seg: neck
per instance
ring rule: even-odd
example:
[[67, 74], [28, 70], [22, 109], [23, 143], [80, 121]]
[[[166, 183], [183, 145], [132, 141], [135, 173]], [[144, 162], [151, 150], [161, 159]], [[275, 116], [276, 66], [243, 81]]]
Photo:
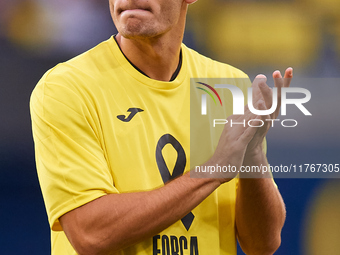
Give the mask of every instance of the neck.
[[175, 27], [163, 34], [152, 38], [126, 38], [117, 33], [116, 39], [125, 56], [137, 67], [150, 78], [162, 81], [169, 81], [176, 70], [179, 63], [181, 45], [183, 37], [185, 22], [185, 16]]

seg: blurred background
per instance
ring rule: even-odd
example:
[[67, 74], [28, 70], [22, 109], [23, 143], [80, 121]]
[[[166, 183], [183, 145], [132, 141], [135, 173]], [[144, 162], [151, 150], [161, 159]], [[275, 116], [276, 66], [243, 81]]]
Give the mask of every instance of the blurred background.
[[[293, 112], [292, 116], [299, 119], [299, 126], [294, 129], [278, 127], [271, 130], [268, 136], [268, 158], [272, 165], [306, 164], [319, 163], [331, 164], [340, 163], [339, 107], [340, 83], [340, 0], [200, 0], [190, 7], [184, 42], [189, 46], [210, 57], [237, 67], [249, 74], [252, 80], [258, 72], [269, 76], [268, 82], [272, 84], [271, 73], [277, 69], [283, 71], [289, 66], [294, 67], [293, 86], [308, 88], [312, 94], [312, 99], [307, 108], [312, 109], [313, 118], [308, 118]], [[50, 254], [49, 228], [35, 168], [33, 143], [30, 126], [29, 105], [30, 93], [44, 72], [58, 63], [69, 59], [87, 50], [116, 33], [108, 8], [108, 1], [99, 0], [0, 0], [0, 204], [0, 254]], [[340, 179], [293, 178], [285, 179], [277, 178], [276, 182], [279, 187], [287, 207], [287, 218], [282, 235], [282, 245], [276, 254], [324, 254], [331, 255], [340, 254]]]

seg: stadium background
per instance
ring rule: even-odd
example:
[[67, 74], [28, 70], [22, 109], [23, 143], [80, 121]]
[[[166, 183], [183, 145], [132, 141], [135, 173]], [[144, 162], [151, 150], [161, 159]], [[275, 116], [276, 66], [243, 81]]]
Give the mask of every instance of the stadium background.
[[[302, 125], [302, 130], [288, 131], [282, 128], [274, 129], [268, 136], [268, 157], [271, 165], [281, 165], [312, 163], [339, 163], [339, 105], [337, 97], [340, 93], [336, 77], [340, 79], [340, 0], [200, 0], [190, 8], [185, 39], [186, 44], [204, 54], [242, 69], [253, 79], [257, 73], [265, 73], [269, 78], [272, 71], [278, 69], [282, 71], [289, 66], [293, 66], [296, 80], [301, 78], [304, 84], [293, 84], [293, 86], [309, 88], [307, 80], [312, 78], [314, 82], [321, 78], [335, 81], [335, 86], [320, 85], [313, 88], [312, 97], [314, 101], [320, 96], [327, 99], [329, 111], [325, 111], [321, 120], [313, 118]], [[0, 7], [0, 254], [49, 254], [50, 250], [48, 223], [36, 174], [28, 104], [31, 91], [44, 72], [60, 61], [64, 61], [90, 48], [116, 32], [109, 15], [107, 0], [0, 0]], [[287, 218], [282, 235], [282, 245], [276, 254], [325, 254], [329, 255], [340, 254], [340, 181], [328, 179], [291, 179], [276, 179], [287, 207]]]

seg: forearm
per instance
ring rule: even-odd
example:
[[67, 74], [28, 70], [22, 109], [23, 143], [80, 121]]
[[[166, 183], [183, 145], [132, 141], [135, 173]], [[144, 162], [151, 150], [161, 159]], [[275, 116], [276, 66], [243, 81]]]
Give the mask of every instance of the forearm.
[[[240, 176], [236, 204], [236, 222], [238, 237], [241, 246], [245, 253], [250, 254], [273, 254], [280, 244], [280, 235], [285, 219], [285, 207], [280, 194], [271, 177], [269, 176], [257, 176], [263, 178], [242, 178], [246, 176]], [[244, 165], [266, 165], [267, 163], [266, 157], [261, 152], [261, 156], [249, 158], [245, 157]]]
[[163, 230], [183, 217], [187, 214], [201, 202], [221, 184], [215, 179], [193, 179], [187, 174], [172, 181], [161, 188], [152, 191], [129, 193], [107, 195], [74, 210], [62, 216], [60, 220], [64, 230], [72, 244], [79, 254], [110, 254], [118, 250], [133, 244], [144, 239], [152, 236]]
[[[270, 173], [261, 174], [255, 174], [240, 173], [240, 177], [236, 201], [236, 225], [239, 242], [243, 250], [248, 254], [273, 254], [279, 246], [281, 241], [280, 235], [285, 219], [285, 207], [281, 195], [272, 180]], [[262, 149], [264, 138], [270, 127], [267, 123], [258, 129], [252, 140], [247, 146], [247, 150], [243, 162], [243, 166], [263, 166], [268, 164], [266, 157]], [[273, 92], [266, 83], [266, 77], [263, 75], [258, 75], [253, 83], [253, 100], [263, 100], [256, 109], [263, 110], [271, 109], [273, 100]], [[277, 101], [281, 102], [281, 96], [280, 92], [282, 87], [289, 87], [293, 74], [292, 68], [287, 68], [283, 80], [280, 71], [275, 71], [273, 75], [275, 86], [278, 90]], [[266, 119], [276, 119], [279, 113], [280, 107], [276, 107], [275, 111], [269, 115], [260, 115], [264, 124]]]
[[[69, 240], [75, 249], [79, 254], [112, 254], [116, 251], [153, 236], [171, 225], [183, 217], [199, 204], [221, 184], [234, 178], [235, 172], [229, 175], [225, 176], [213, 176], [217, 178], [214, 178], [208, 173], [209, 178], [190, 178], [189, 174], [179, 177], [162, 187], [153, 191], [118, 194], [107, 195], [73, 210], [67, 213], [60, 218], [60, 222]], [[247, 145], [251, 140], [256, 132], [255, 128], [239, 126], [234, 129], [226, 125], [223, 131], [214, 155], [204, 164], [208, 166], [217, 164], [224, 165], [232, 165], [239, 168], [242, 164]], [[249, 119], [253, 119], [254, 115], [247, 109], [243, 118]], [[239, 120], [242, 116], [231, 116], [227, 119]]]

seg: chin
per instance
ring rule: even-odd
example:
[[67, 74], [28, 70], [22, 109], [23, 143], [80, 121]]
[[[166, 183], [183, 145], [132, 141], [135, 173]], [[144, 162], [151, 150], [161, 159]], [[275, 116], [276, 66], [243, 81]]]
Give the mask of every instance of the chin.
[[122, 30], [118, 32], [124, 37], [128, 39], [141, 38], [150, 38], [155, 37], [159, 35], [160, 34], [152, 30], [146, 30], [145, 28], [139, 29], [133, 28], [133, 29], [129, 27], [129, 28], [122, 29]]
[[156, 37], [168, 30], [166, 29], [162, 29], [163, 26], [158, 26], [154, 21], [150, 22], [152, 21], [147, 22], [147, 21], [135, 18], [128, 18], [121, 26], [117, 27], [118, 30], [120, 34], [124, 37], [129, 39], [136, 38], [149, 38]]

